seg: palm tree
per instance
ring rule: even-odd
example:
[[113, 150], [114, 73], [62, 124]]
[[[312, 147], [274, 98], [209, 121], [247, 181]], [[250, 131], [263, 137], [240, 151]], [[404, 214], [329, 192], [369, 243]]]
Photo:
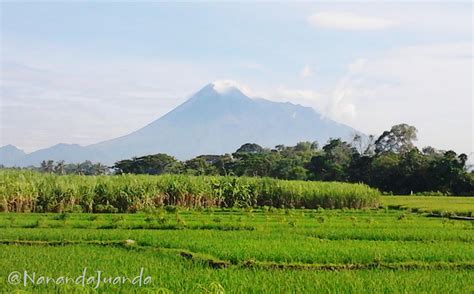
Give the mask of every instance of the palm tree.
[[54, 170], [54, 161], [52, 160], [46, 160], [48, 161], [43, 160], [41, 163], [40, 171], [45, 172], [52, 173]]
[[64, 160], [60, 160], [62, 161], [57, 162], [55, 168], [54, 166], [54, 171], [56, 174], [63, 175], [65, 174], [65, 164]]

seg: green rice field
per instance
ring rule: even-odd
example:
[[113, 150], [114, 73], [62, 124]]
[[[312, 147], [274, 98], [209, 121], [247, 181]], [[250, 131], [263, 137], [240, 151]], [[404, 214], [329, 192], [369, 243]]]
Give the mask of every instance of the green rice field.
[[[132, 214], [42, 213], [0, 213], [0, 288], [2, 293], [103, 293], [472, 293], [474, 289], [474, 226], [472, 221], [426, 217], [425, 213], [393, 209], [384, 204], [384, 208], [348, 209], [304, 209], [261, 207], [257, 208], [181, 208], [170, 206], [151, 208]], [[104, 281], [99, 284], [75, 283], [71, 279], [96, 276], [99, 270]], [[147, 281], [114, 283], [116, 277], [138, 278], [140, 273]], [[416, 197], [421, 201], [432, 202], [436, 199], [424, 197]], [[10, 281], [13, 273], [19, 275], [17, 280]], [[71, 278], [68, 283], [64, 282], [65, 277]], [[385, 204], [385, 195], [380, 201]], [[458, 198], [448, 197], [455, 202]]]
[[412, 211], [425, 213], [446, 214], [465, 215], [470, 216], [474, 215], [474, 197], [463, 197], [431, 196], [384, 196], [382, 199], [382, 204], [392, 208], [406, 209]]

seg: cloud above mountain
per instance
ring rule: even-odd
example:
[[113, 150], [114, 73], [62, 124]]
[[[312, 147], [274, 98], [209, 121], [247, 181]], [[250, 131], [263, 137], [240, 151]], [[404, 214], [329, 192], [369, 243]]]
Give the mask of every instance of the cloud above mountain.
[[252, 93], [249, 87], [238, 82], [233, 80], [216, 80], [212, 82], [213, 88], [218, 92], [222, 94], [225, 94], [235, 89], [238, 89], [243, 93], [247, 95], [252, 95]]
[[[419, 127], [420, 144], [470, 153], [472, 149], [472, 41], [472, 3], [381, 3], [377, 2], [355, 3], [286, 3], [183, 5], [161, 5], [150, 3], [135, 6], [125, 3], [119, 3], [112, 8], [96, 2], [76, 5], [37, 3], [3, 3], [2, 26], [0, 145], [13, 144], [28, 152], [61, 142], [85, 145], [126, 134], [166, 113], [183, 102], [198, 88], [211, 81], [218, 81], [217, 88], [224, 89], [236, 84], [246, 95], [282, 102], [290, 102], [312, 107], [326, 117], [354, 126], [367, 133], [378, 134], [395, 123], [406, 122]], [[49, 19], [61, 15], [61, 26]]]
[[[335, 96], [341, 95], [348, 105], [357, 105], [357, 120], [349, 120], [340, 116], [340, 120], [374, 134], [381, 124], [387, 128], [396, 120], [406, 122], [416, 126], [420, 132], [419, 141], [420, 146], [432, 145], [444, 149], [464, 150], [469, 153], [474, 136], [472, 120], [472, 68], [473, 60], [471, 43], [451, 43], [443, 44], [416, 46], [406, 46], [389, 50], [375, 57], [356, 60], [348, 66], [347, 72], [342, 78], [334, 91]], [[377, 125], [364, 118], [376, 117]]]

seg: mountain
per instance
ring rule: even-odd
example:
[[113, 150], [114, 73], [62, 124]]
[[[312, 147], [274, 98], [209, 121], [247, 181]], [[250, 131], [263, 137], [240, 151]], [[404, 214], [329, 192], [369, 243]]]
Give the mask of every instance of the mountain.
[[188, 159], [201, 154], [216, 154], [231, 153], [243, 144], [249, 142], [256, 143], [265, 147], [273, 147], [278, 144], [293, 145], [300, 141], [318, 141], [323, 145], [330, 137], [348, 139], [355, 133], [360, 133], [350, 127], [323, 117], [311, 108], [289, 103], [282, 103], [274, 102], [263, 99], [252, 99], [246, 96], [236, 87], [223, 87], [219, 84], [211, 83], [202, 89], [185, 102], [173, 110], [142, 128], [127, 135], [114, 139], [83, 147], [76, 145], [69, 145], [61, 144], [26, 155], [23, 159], [16, 163], [21, 165], [38, 163], [44, 159], [63, 159], [69, 162], [81, 161], [86, 159], [111, 164], [117, 160], [149, 154], [166, 153], [181, 159]]
[[267, 147], [273, 147], [278, 144], [290, 145], [302, 140], [316, 140], [320, 142], [325, 142], [331, 137], [341, 137], [346, 138], [357, 131], [351, 128], [328, 119], [323, 118], [311, 108], [287, 103], [279, 103], [261, 99], [252, 99], [244, 95], [239, 89], [232, 87], [225, 89], [216, 88], [214, 84], [209, 84], [194, 95], [184, 103], [157, 120], [131, 134], [91, 146], [105, 152], [113, 154], [113, 158], [129, 158], [134, 155], [142, 155], [160, 152], [173, 155], [180, 159], [187, 159], [202, 154], [219, 154], [233, 152], [244, 143], [251, 142]]
[[25, 152], [12, 145], [5, 145], [7, 146], [0, 147], [0, 164], [2, 164], [6, 166], [10, 166], [14, 165], [17, 161], [21, 160], [26, 154]]
[[37, 166], [44, 160], [52, 160], [57, 161], [64, 160], [67, 162], [75, 163], [82, 162], [88, 160], [95, 162], [111, 162], [110, 158], [105, 154], [99, 151], [92, 148], [84, 147], [77, 144], [68, 144], [60, 143], [48, 148], [43, 149], [30, 153], [14, 162], [18, 166], [30, 166], [32, 165]]

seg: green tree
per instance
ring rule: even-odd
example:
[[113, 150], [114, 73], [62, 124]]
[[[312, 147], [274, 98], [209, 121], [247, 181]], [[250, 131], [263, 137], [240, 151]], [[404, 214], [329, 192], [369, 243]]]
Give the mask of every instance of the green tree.
[[257, 144], [253, 143], [247, 143], [238, 148], [235, 153], [260, 153], [264, 152], [264, 148]]
[[131, 160], [125, 160], [119, 161], [115, 163], [114, 168], [117, 173], [151, 174], [156, 175], [166, 173], [178, 173], [182, 172], [183, 167], [182, 163], [178, 162], [175, 158], [166, 154], [159, 153], [159, 154], [145, 156], [132, 158]]
[[184, 165], [186, 172], [186, 173], [196, 175], [216, 175], [220, 174], [218, 169], [214, 164], [216, 159], [212, 156], [208, 155], [201, 155], [185, 162]]
[[228, 169], [234, 174], [240, 176], [270, 176], [272, 170], [273, 170], [275, 163], [277, 159], [280, 155], [278, 153], [266, 152], [261, 153], [234, 153], [234, 157], [235, 159], [232, 163], [228, 165]]
[[349, 174], [349, 169], [354, 157], [358, 156], [357, 150], [346, 142], [339, 139], [331, 139], [323, 148], [323, 153], [313, 156], [310, 162], [306, 166], [312, 174], [312, 178], [317, 180], [340, 181], [347, 181], [350, 179]]
[[474, 191], [473, 186], [472, 177], [469, 176], [466, 170], [466, 165], [467, 157], [464, 153], [458, 156], [454, 151], [446, 151], [442, 157], [436, 160], [432, 161], [429, 170], [431, 182], [430, 188], [447, 193], [451, 192], [455, 194], [466, 194]]
[[63, 160], [59, 161], [58, 161], [54, 167], [54, 173], [61, 175], [64, 175], [66, 173], [65, 168], [65, 161]]
[[54, 172], [54, 161], [52, 160], [43, 160], [41, 163], [40, 167], [40, 171], [50, 173]]
[[318, 144], [315, 140], [315, 142], [303, 141], [305, 142], [299, 142], [293, 147], [294, 151], [308, 152], [309, 151], [318, 149]]
[[394, 126], [388, 131], [384, 131], [380, 137], [375, 141], [375, 152], [378, 153], [386, 152], [403, 153], [408, 152], [414, 148], [414, 144], [413, 142], [417, 140], [417, 129], [413, 126], [406, 124], [400, 124]]

